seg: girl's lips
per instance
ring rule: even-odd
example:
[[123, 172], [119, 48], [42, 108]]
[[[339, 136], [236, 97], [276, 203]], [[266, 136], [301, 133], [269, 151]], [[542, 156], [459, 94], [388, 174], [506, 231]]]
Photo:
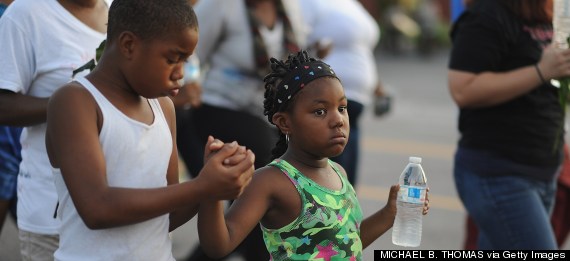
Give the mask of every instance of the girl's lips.
[[332, 137], [331, 141], [334, 143], [346, 143], [347, 137], [346, 139], [346, 135], [342, 134], [338, 134], [340, 135], [336, 135]]

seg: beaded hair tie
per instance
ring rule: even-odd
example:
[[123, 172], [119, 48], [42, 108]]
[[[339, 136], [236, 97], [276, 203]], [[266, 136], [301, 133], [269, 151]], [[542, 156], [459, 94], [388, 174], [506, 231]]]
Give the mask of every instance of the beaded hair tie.
[[302, 64], [301, 64], [294, 68], [279, 84], [277, 88], [277, 92], [276, 96], [278, 105], [280, 107], [284, 104], [288, 102], [294, 95], [306, 85], [312, 81], [319, 78], [329, 76], [339, 79], [335, 73], [330, 67], [329, 65], [321, 61], [317, 60]]

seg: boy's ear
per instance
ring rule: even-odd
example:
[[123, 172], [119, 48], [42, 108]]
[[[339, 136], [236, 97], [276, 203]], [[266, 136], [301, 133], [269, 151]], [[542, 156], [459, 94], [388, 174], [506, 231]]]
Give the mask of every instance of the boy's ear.
[[121, 54], [122, 54], [129, 59], [133, 56], [134, 50], [137, 43], [138, 39], [132, 32], [128, 31], [124, 31], [119, 35], [118, 40], [120, 50]]
[[272, 118], [272, 122], [279, 128], [282, 133], [289, 133], [290, 131], [289, 122], [289, 118], [287, 114], [282, 112], [278, 112], [274, 114]]

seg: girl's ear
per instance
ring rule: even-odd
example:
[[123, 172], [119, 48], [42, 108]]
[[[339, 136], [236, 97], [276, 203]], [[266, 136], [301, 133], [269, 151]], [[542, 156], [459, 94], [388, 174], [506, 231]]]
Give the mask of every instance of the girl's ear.
[[274, 124], [279, 128], [282, 133], [290, 133], [289, 122], [289, 115], [283, 112], [278, 112], [273, 115], [272, 120], [273, 124]]

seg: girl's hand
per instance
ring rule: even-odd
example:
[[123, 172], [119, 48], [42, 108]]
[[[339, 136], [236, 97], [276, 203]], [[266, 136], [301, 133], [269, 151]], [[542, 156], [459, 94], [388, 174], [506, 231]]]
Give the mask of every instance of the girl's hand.
[[430, 187], [426, 188], [426, 195], [424, 205], [423, 211], [422, 213], [423, 215], [427, 215], [429, 211], [429, 188]]
[[391, 186], [387, 203], [385, 207], [384, 208], [391, 217], [395, 218], [397, 210], [396, 201], [397, 203], [397, 197], [400, 186], [397, 184]]

